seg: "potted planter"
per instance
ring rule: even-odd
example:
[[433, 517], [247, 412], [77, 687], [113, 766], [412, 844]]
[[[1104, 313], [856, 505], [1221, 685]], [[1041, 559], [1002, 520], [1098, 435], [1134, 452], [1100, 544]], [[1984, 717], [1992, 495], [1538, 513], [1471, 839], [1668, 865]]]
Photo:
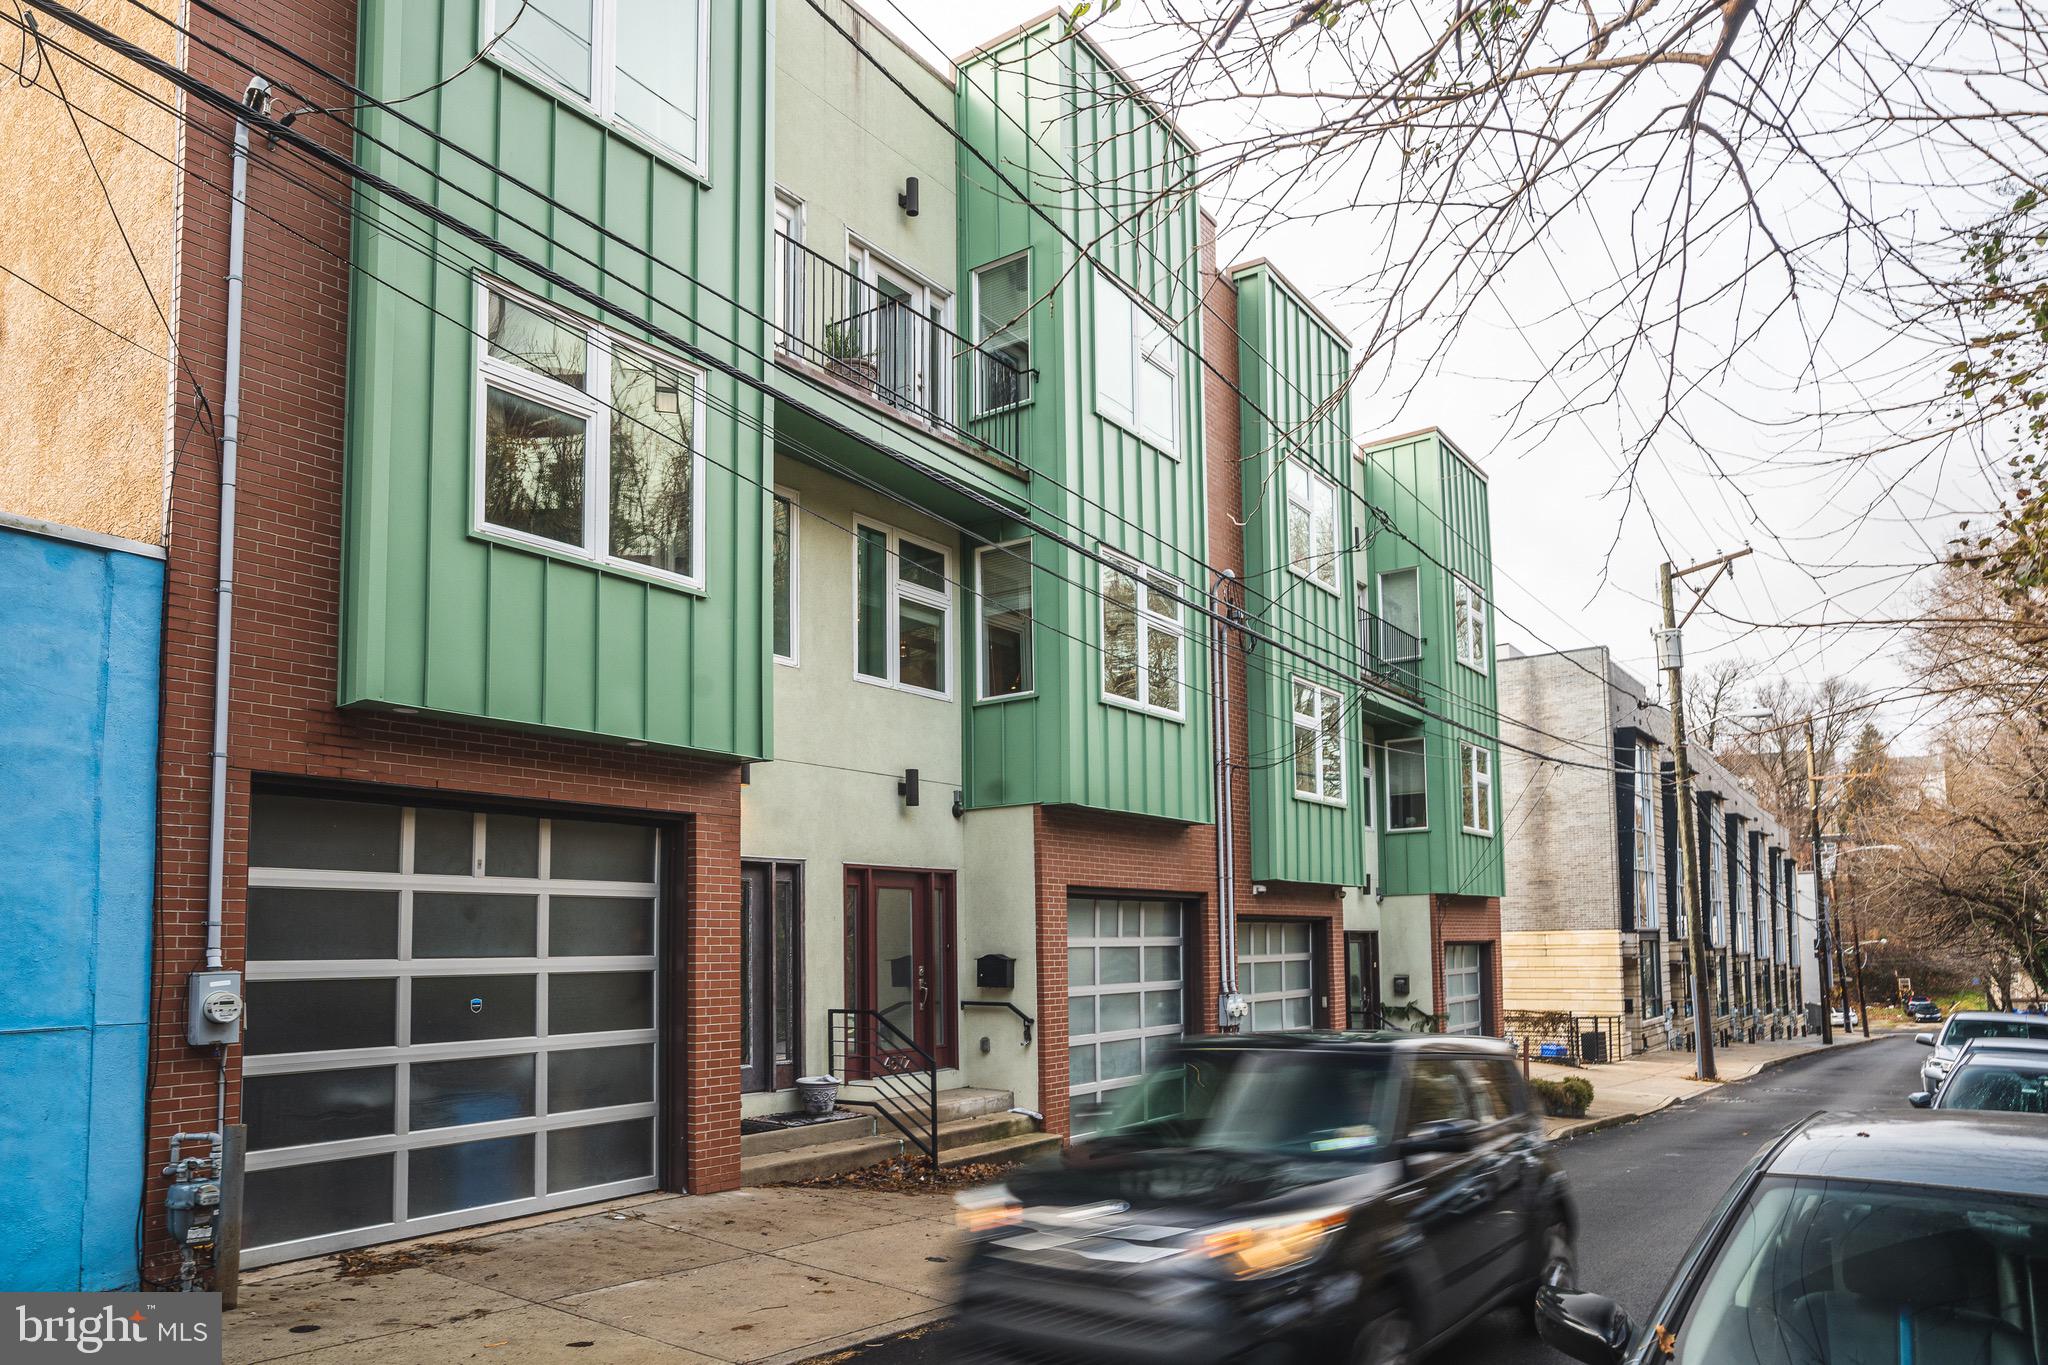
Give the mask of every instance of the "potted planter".
[[840, 1082], [838, 1078], [829, 1074], [798, 1078], [796, 1086], [804, 1110], [807, 1114], [821, 1116], [834, 1112]]

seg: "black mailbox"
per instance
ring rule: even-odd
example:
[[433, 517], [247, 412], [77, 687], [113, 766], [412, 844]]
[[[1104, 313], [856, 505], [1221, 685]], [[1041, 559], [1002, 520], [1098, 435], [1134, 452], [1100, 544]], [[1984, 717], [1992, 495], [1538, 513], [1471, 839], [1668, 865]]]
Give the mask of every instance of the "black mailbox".
[[985, 954], [976, 959], [976, 986], [983, 988], [1009, 989], [1014, 985], [1014, 958], [1004, 954]]

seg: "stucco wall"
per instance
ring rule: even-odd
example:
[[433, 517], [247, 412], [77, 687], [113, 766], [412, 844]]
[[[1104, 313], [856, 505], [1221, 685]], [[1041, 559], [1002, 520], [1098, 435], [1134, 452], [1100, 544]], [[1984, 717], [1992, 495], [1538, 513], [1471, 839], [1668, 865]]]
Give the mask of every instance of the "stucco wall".
[[106, 1290], [134, 1284], [136, 1212], [142, 1186], [143, 1099], [153, 876], [159, 639], [163, 578], [161, 560], [0, 528], [0, 638], [0, 784], [9, 805], [0, 833], [0, 1073], [7, 1097], [0, 1107], [0, 1163], [8, 1172], [0, 1213], [10, 1233], [0, 1248], [0, 1286], [18, 1290]]
[[[1434, 976], [1434, 944], [1430, 897], [1426, 895], [1389, 896], [1378, 902], [1381, 938], [1382, 968], [1382, 998], [1388, 1006], [1405, 1005], [1434, 1014], [1438, 1008]], [[1411, 987], [1407, 995], [1395, 995], [1391, 983], [1395, 975], [1408, 975]]]
[[[11, 225], [0, 287], [0, 371], [9, 376], [8, 422], [0, 425], [0, 510], [154, 544], [163, 543], [168, 365], [159, 356], [168, 353], [168, 335], [149, 291], [170, 314], [174, 231], [175, 118], [54, 51], [54, 72], [29, 65], [38, 89], [10, 88], [0, 104], [0, 145], [27, 153], [8, 158], [0, 172], [0, 221]], [[86, 15], [164, 57], [174, 55], [174, 31], [120, 0], [90, 0], [79, 6]], [[56, 90], [55, 75], [81, 113], [79, 123], [143, 269], [139, 275]], [[61, 42], [163, 97], [167, 91], [127, 62], [66, 31]]]

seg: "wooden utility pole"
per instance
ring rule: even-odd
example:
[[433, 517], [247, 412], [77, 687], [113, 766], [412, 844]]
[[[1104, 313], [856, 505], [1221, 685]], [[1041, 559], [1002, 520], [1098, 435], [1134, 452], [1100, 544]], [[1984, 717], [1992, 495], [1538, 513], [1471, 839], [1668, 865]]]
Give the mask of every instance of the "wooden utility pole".
[[[1667, 560], [1660, 568], [1661, 629], [1657, 633], [1658, 665], [1665, 672], [1670, 710], [1679, 831], [1681, 898], [1686, 913], [1691, 962], [1691, 987], [1696, 1045], [1696, 1074], [1703, 1081], [1717, 1080], [1713, 1040], [1712, 987], [1708, 963], [1710, 941], [1700, 902], [1696, 821], [1684, 710], [1682, 627], [1733, 561], [1750, 553], [1747, 548], [1675, 571]], [[1673, 582], [1709, 568], [1716, 570], [1705, 586], [1695, 589], [1695, 599], [1682, 619], [1675, 614]]]
[[1832, 1023], [1831, 963], [1829, 952], [1829, 923], [1827, 911], [1820, 812], [1821, 800], [1821, 782], [1816, 761], [1814, 719], [1810, 714], [1806, 717], [1805, 738], [1809, 792], [1810, 833], [1814, 871], [1816, 940], [1815, 944], [1821, 1000], [1821, 1041], [1824, 1046], [1831, 1045], [1833, 1036]]

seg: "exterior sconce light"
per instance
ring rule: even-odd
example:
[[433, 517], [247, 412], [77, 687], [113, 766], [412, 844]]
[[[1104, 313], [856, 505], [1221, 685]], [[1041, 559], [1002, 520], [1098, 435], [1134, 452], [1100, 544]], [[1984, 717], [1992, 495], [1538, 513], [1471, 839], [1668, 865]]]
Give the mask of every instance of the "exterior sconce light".
[[904, 190], [896, 197], [899, 206], [907, 217], [914, 218], [919, 215], [919, 180], [917, 176], [906, 177]]
[[915, 807], [920, 804], [919, 781], [919, 769], [911, 768], [905, 771], [904, 777], [896, 787], [905, 807]]

